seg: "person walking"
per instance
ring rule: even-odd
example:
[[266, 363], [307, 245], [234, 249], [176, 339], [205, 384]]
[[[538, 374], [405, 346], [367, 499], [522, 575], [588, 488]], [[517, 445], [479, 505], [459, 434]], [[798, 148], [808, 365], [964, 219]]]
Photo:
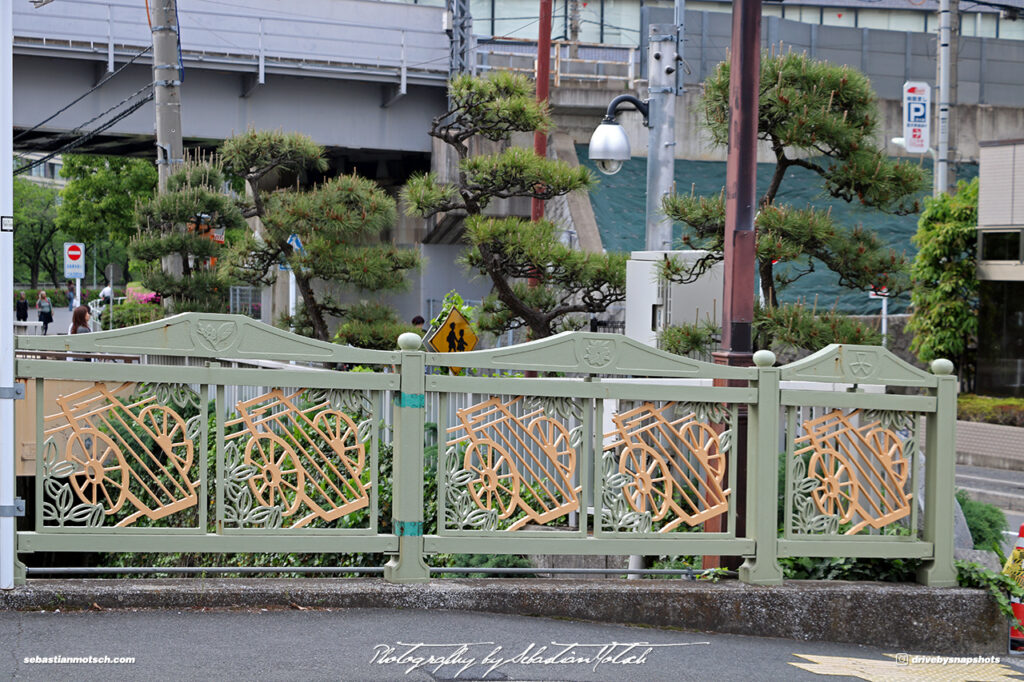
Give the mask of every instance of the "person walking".
[[16, 321], [25, 322], [28, 320], [28, 303], [24, 291], [19, 292], [19, 296], [16, 302]]
[[78, 334], [91, 332], [91, 328], [89, 325], [91, 314], [88, 306], [82, 305], [77, 307], [73, 310], [71, 326], [69, 330], [69, 334]]
[[75, 287], [73, 283], [69, 282], [67, 286], [67, 292], [68, 308], [69, 312], [73, 312], [76, 306], [75, 293]]
[[47, 335], [48, 327], [53, 321], [52, 304], [48, 298], [45, 290], [41, 290], [38, 295], [36, 307], [38, 314], [38, 319], [42, 324], [43, 334]]

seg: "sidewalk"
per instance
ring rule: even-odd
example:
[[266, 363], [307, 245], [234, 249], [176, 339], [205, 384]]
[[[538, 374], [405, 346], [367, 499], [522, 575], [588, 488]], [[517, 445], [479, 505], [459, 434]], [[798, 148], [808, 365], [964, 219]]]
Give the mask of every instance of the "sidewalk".
[[376, 578], [238, 579], [166, 579], [148, 580], [29, 580], [26, 585], [0, 592], [0, 611], [118, 609], [259, 608], [354, 608], [465, 611], [635, 625], [813, 641], [861, 644], [908, 651], [934, 651], [949, 655], [1005, 654], [1007, 646], [1007, 623], [987, 591], [961, 588], [932, 588], [914, 584], [896, 583], [792, 580], [775, 587], [757, 587], [730, 580], [718, 582], [673, 580], [587, 581], [545, 579], [437, 579], [425, 584], [395, 585]]

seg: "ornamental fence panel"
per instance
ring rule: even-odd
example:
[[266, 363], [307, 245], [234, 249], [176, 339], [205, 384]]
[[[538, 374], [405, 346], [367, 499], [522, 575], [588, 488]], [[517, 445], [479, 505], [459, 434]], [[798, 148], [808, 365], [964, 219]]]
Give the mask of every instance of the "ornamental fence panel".
[[[517, 346], [454, 354], [422, 352], [417, 335], [402, 335], [397, 351], [366, 350], [311, 340], [238, 315], [187, 313], [136, 327], [77, 336], [16, 337], [18, 379], [35, 385], [36, 449], [31, 526], [17, 533], [17, 552], [101, 551], [106, 552], [377, 553], [389, 556], [383, 575], [394, 583], [429, 580], [428, 557], [435, 553], [743, 556], [740, 579], [757, 584], [781, 583], [780, 556], [922, 558], [921, 583], [955, 585], [952, 556], [955, 383], [950, 364], [939, 360], [930, 374], [904, 363], [881, 347], [833, 346], [781, 368], [770, 351], [756, 353], [754, 367], [728, 367], [672, 355], [616, 334], [572, 332]], [[46, 382], [75, 382], [55, 399], [47, 402]], [[919, 395], [886, 395], [886, 386], [917, 387]], [[134, 355], [163, 363], [102, 362]]]

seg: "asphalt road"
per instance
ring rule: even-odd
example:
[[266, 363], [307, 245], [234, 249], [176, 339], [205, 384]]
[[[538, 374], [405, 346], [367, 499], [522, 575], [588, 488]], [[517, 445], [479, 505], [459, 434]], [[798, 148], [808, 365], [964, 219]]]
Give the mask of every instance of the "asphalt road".
[[[246, 611], [219, 610], [151, 611], [7, 612], [0, 615], [0, 677], [15, 679], [194, 680], [512, 680], [585, 681], [854, 680], [1024, 680], [1024, 660], [1002, 656], [1002, 662], [946, 663], [916, 661], [904, 665], [892, 655], [904, 653], [867, 647], [632, 627], [463, 612], [372, 610], [286, 610]], [[31, 662], [40, 659], [90, 656], [98, 659], [131, 657], [131, 663]]]

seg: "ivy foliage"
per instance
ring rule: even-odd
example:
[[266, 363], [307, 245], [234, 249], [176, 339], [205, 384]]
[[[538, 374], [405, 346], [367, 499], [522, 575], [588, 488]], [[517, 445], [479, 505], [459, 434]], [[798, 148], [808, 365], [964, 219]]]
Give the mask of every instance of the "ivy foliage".
[[[397, 291], [407, 287], [407, 272], [420, 264], [415, 251], [401, 249], [381, 242], [381, 234], [395, 223], [397, 212], [395, 201], [374, 182], [354, 174], [335, 177], [306, 189], [276, 188], [280, 181], [294, 179], [297, 186], [308, 172], [322, 172], [328, 168], [323, 149], [304, 135], [267, 131], [251, 131], [226, 141], [222, 150], [227, 170], [245, 179], [253, 202], [246, 215], [259, 218], [263, 229], [238, 243], [224, 267], [231, 275], [254, 285], [268, 285], [276, 279], [279, 263], [291, 267], [302, 302], [301, 322], [295, 329], [325, 341], [331, 338], [328, 317], [351, 318], [349, 330], [339, 338], [366, 343], [392, 332], [394, 315], [367, 315], [370, 308], [340, 304], [323, 290], [328, 283], [361, 292]], [[292, 234], [298, 235], [304, 250], [295, 249], [289, 242]], [[365, 326], [379, 323], [380, 328], [370, 332]], [[394, 335], [387, 341], [386, 348], [394, 348]]]
[[[762, 60], [759, 108], [758, 138], [769, 146], [776, 160], [772, 180], [759, 201], [760, 209], [756, 219], [756, 257], [763, 298], [770, 307], [778, 307], [778, 293], [821, 265], [836, 273], [842, 286], [866, 291], [874, 287], [887, 287], [891, 295], [910, 288], [908, 264], [904, 256], [886, 248], [875, 233], [861, 226], [849, 227], [838, 224], [828, 210], [775, 203], [788, 168], [799, 165], [819, 175], [823, 191], [836, 198], [889, 213], [904, 214], [919, 210], [914, 195], [925, 187], [925, 172], [917, 163], [889, 160], [874, 140], [879, 137], [877, 100], [866, 77], [858, 71], [790, 52], [766, 57]], [[688, 247], [708, 250], [711, 255], [691, 267], [670, 259], [662, 268], [662, 276], [673, 282], [691, 282], [723, 257], [725, 233], [725, 193], [712, 197], [677, 195], [666, 197], [663, 207], [668, 216], [685, 224], [683, 243]], [[729, 101], [729, 64], [723, 61], [706, 81], [700, 104], [702, 124], [714, 144], [725, 146], [728, 141]]]
[[545, 200], [592, 187], [594, 180], [587, 169], [537, 156], [532, 150], [512, 146], [493, 154], [472, 155], [473, 138], [505, 143], [516, 133], [550, 130], [551, 122], [546, 103], [537, 103], [532, 83], [525, 76], [498, 71], [485, 78], [462, 75], [449, 81], [450, 110], [434, 119], [429, 134], [451, 146], [459, 160], [453, 179], [445, 183], [433, 172], [412, 177], [401, 194], [410, 215], [427, 217], [446, 212], [465, 214], [465, 237], [469, 247], [461, 262], [493, 281], [494, 291], [481, 305], [477, 322], [480, 330], [498, 334], [515, 328], [526, 328], [534, 339], [550, 336], [562, 328], [576, 324], [579, 315], [599, 313], [625, 298], [625, 256], [582, 253], [561, 242], [560, 230], [547, 220], [533, 223], [517, 218], [493, 219], [481, 215], [494, 199], [525, 197]]
[[912, 312], [907, 328], [915, 334], [910, 348], [923, 363], [942, 358], [953, 359], [961, 368], [966, 364], [969, 349], [978, 331], [978, 282], [975, 269], [976, 253], [979, 180], [975, 179], [968, 183], [960, 181], [955, 195], [944, 194], [927, 199], [913, 240], [919, 250], [912, 267], [914, 287], [912, 293]]
[[133, 259], [142, 263], [141, 280], [144, 286], [170, 299], [172, 309], [177, 312], [188, 311], [223, 312], [227, 310], [230, 277], [217, 271], [215, 263], [224, 250], [224, 245], [213, 240], [207, 230], [218, 230], [228, 242], [240, 237], [246, 226], [242, 213], [232, 198], [223, 192], [225, 178], [220, 161], [214, 157], [192, 157], [168, 177], [167, 191], [139, 204], [135, 214], [139, 230], [138, 235], [128, 246]]

